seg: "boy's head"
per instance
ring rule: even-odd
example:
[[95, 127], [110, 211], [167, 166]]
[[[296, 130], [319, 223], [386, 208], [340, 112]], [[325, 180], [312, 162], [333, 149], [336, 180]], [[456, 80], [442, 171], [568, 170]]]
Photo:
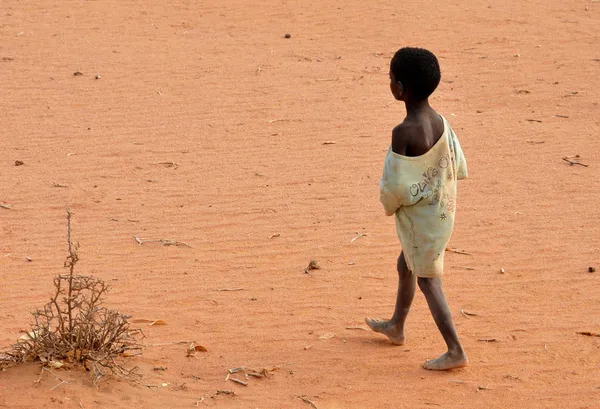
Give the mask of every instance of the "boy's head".
[[390, 87], [393, 94], [398, 100], [405, 100], [409, 97], [415, 100], [423, 100], [428, 98], [438, 86], [441, 77], [439, 64], [437, 59], [434, 54], [427, 50], [420, 48], [405, 47], [397, 51], [390, 63], [390, 76], [391, 82]]

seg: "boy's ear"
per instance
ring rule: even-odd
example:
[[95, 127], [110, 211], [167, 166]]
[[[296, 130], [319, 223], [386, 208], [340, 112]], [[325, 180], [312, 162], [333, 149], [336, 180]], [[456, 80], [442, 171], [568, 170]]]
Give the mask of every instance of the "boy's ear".
[[397, 81], [398, 91], [399, 89], [399, 93], [401, 96], [404, 92], [404, 88], [403, 85], [401, 81]]

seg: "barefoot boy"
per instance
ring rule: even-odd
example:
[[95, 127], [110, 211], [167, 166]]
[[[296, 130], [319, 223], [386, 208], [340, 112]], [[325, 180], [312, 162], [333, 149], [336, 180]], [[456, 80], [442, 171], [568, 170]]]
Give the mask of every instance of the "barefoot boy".
[[414, 297], [417, 282], [424, 295], [434, 319], [448, 347], [448, 351], [440, 357], [426, 362], [423, 368], [431, 370], [445, 370], [467, 366], [468, 360], [459, 341], [442, 288], [443, 261], [445, 249], [452, 233], [456, 206], [457, 180], [467, 177], [466, 161], [456, 136], [445, 119], [438, 114], [428, 103], [428, 98], [438, 86], [440, 79], [440, 71], [437, 59], [430, 51], [417, 48], [402, 48], [394, 56], [390, 65], [390, 89], [396, 100], [404, 101], [407, 114], [403, 122], [394, 128], [390, 147], [385, 158], [383, 173], [380, 183], [380, 199], [388, 216], [395, 215], [397, 233], [403, 250], [398, 259], [397, 265], [399, 283], [394, 315], [389, 321], [366, 318], [366, 322], [373, 331], [386, 335], [394, 344], [402, 345], [404, 341], [404, 324]]

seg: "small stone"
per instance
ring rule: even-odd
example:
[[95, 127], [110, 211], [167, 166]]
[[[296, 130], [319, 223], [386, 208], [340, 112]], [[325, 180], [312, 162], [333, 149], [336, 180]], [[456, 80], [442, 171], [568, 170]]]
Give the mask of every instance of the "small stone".
[[77, 71], [73, 73], [73, 76], [82, 76], [83, 74], [82, 72], [78, 71]]
[[25, 258], [27, 262], [31, 262], [32, 260], [32, 258], [31, 258], [27, 256], [26, 258], [25, 256]]
[[16, 160], [15, 162], [15, 166], [20, 166], [24, 165], [24, 162], [20, 160]]
[[291, 38], [291, 34], [287, 33], [283, 36], [287, 39]]
[[95, 79], [97, 80], [103, 78], [98, 74], [96, 74]]
[[502, 274], [506, 273], [505, 272], [504, 268], [501, 268], [500, 273]]
[[589, 268], [588, 266], [588, 272], [593, 273], [596, 271], [595, 267], [590, 266]]

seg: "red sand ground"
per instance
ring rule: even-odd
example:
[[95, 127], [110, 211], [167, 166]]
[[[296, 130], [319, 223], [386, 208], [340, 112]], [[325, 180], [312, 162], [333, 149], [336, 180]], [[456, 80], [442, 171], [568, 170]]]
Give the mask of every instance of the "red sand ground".
[[[0, 408], [177, 408], [198, 407], [247, 408], [309, 408], [297, 395], [308, 395], [318, 408], [600, 408], [600, 338], [577, 335], [577, 331], [600, 331], [600, 273], [587, 273], [589, 266], [600, 267], [599, 251], [600, 4], [584, 0], [347, 2], [300, 1], [93, 1], [3, 0], [0, 6], [1, 151], [0, 202], [13, 205], [13, 210], [0, 209], [0, 346], [10, 346], [31, 321], [29, 312], [46, 302], [66, 254], [65, 206], [71, 205], [75, 214], [73, 234], [81, 245], [79, 272], [94, 274], [114, 286], [106, 304], [140, 318], [167, 320], [168, 326], [145, 328], [148, 344], [194, 339], [209, 351], [186, 359], [184, 344], [149, 348], [136, 360], [148, 385], [169, 384], [157, 390], [109, 379], [96, 389], [86, 373], [57, 371], [69, 384], [61, 384], [46, 373], [38, 385], [39, 366], [27, 365], [0, 372]], [[395, 49], [407, 44], [428, 47], [439, 56], [444, 78], [431, 103], [448, 118], [458, 134], [469, 161], [470, 179], [460, 184], [457, 226], [451, 245], [473, 255], [447, 253], [445, 287], [471, 367], [446, 374], [423, 371], [420, 364], [445, 348], [420, 293], [408, 321], [406, 346], [396, 348], [375, 334], [345, 327], [362, 325], [363, 316], [390, 316], [396, 289], [395, 260], [400, 250], [392, 218], [386, 218], [378, 201], [378, 178], [392, 127], [402, 119], [403, 109], [388, 92], [388, 62]], [[250, 379], [247, 387], [224, 381], [228, 368], [240, 366], [280, 368], [268, 379]], [[133, 237], [182, 240], [194, 248], [137, 245]], [[570, 166], [560, 158], [577, 153], [589, 167]], [[314, 257], [323, 268], [304, 275], [304, 267]], [[238, 396], [213, 396], [217, 389], [233, 389]], [[218, 292], [223, 287], [242, 287], [244, 291]], [[357, 232], [368, 234], [351, 243]], [[479, 315], [466, 318], [462, 309]], [[177, 169], [159, 162], [177, 162]]]

